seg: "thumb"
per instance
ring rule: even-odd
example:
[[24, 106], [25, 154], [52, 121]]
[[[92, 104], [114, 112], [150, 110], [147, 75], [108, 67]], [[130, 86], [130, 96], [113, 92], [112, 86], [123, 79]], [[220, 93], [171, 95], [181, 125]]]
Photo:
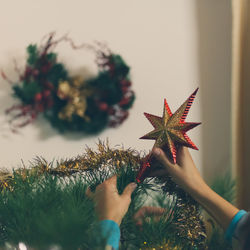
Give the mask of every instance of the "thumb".
[[131, 198], [131, 196], [134, 190], [136, 189], [137, 185], [137, 184], [133, 182], [133, 183], [128, 184], [125, 188], [121, 196]]
[[153, 151], [154, 156], [162, 163], [167, 170], [171, 173], [174, 168], [176, 167], [175, 164], [172, 163], [168, 158], [162, 149], [158, 148], [154, 148]]

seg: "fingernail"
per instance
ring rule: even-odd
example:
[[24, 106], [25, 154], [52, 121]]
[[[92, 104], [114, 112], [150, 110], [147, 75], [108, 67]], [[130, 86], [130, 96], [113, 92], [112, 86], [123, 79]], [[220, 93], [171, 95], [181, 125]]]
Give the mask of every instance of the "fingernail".
[[136, 190], [137, 184], [133, 182], [133, 183], [130, 184], [132, 189], [134, 190], [135, 188]]
[[159, 148], [155, 148], [154, 151], [153, 151], [156, 156], [158, 156], [162, 153], [161, 152]]

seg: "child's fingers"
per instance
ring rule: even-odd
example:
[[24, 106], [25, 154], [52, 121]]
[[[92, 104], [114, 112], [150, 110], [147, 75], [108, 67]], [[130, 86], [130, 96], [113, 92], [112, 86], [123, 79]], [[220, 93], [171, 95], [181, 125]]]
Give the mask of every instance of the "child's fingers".
[[145, 218], [143, 217], [154, 215], [163, 215], [165, 213], [165, 209], [160, 207], [154, 207], [147, 206], [140, 208], [134, 216], [134, 219]]
[[162, 216], [165, 212], [166, 210], [164, 208], [156, 207], [150, 207], [147, 206], [140, 208], [134, 216], [134, 220], [136, 221], [136, 225], [141, 226], [143, 224], [143, 220], [148, 216], [152, 216], [156, 218]]
[[113, 176], [106, 180], [105, 182], [107, 183], [111, 183], [115, 185], [117, 184], [117, 175], [113, 175]]
[[167, 170], [168, 171], [171, 173], [176, 167], [176, 165], [171, 162], [167, 157], [163, 151], [159, 148], [154, 148], [153, 151], [154, 156], [162, 163]]
[[103, 188], [104, 187], [105, 187], [110, 190], [115, 190], [117, 193], [117, 175], [113, 175], [113, 176], [106, 180], [101, 184]]
[[137, 184], [133, 182], [133, 183], [128, 184], [125, 188], [121, 196], [124, 197], [128, 197], [126, 198], [130, 199], [133, 192], [136, 188], [137, 186]]

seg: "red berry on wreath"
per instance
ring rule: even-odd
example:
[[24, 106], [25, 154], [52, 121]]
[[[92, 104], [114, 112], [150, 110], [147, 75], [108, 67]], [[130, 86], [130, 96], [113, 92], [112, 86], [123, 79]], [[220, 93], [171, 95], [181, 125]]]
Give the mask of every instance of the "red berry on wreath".
[[128, 87], [124, 86], [122, 86], [122, 89], [121, 87], [123, 94], [124, 94], [128, 92]]
[[103, 102], [100, 102], [102, 103], [98, 103], [100, 104], [98, 105], [100, 110], [105, 111], [109, 108], [108, 107], [107, 103]]
[[131, 98], [126, 98], [128, 97], [124, 98], [119, 102], [120, 107], [121, 106], [126, 105], [129, 103], [130, 99]]
[[35, 69], [32, 71], [32, 75], [35, 76], [37, 76], [39, 74], [39, 70]]
[[36, 102], [40, 102], [42, 99], [42, 94], [41, 93], [37, 93], [35, 96], [35, 98], [34, 98]]
[[120, 82], [122, 86], [126, 87], [130, 87], [131, 86], [131, 82], [127, 80], [123, 79], [125, 80], [123, 80]]

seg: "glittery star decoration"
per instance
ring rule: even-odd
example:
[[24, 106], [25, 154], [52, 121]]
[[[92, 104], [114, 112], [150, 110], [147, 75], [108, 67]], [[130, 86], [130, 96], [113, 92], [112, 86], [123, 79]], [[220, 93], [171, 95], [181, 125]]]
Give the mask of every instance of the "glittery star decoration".
[[173, 115], [167, 103], [165, 98], [164, 103], [163, 116], [161, 117], [146, 113], [144, 113], [146, 117], [154, 127], [154, 130], [150, 132], [139, 139], [150, 139], [155, 140], [154, 147], [159, 147], [163, 149], [172, 160], [176, 164], [176, 155], [178, 146], [184, 146], [192, 148], [198, 150], [198, 149], [195, 145], [187, 135], [186, 132], [200, 124], [201, 123], [185, 122], [186, 118], [193, 101], [198, 90], [198, 87], [191, 95], [180, 107]]

